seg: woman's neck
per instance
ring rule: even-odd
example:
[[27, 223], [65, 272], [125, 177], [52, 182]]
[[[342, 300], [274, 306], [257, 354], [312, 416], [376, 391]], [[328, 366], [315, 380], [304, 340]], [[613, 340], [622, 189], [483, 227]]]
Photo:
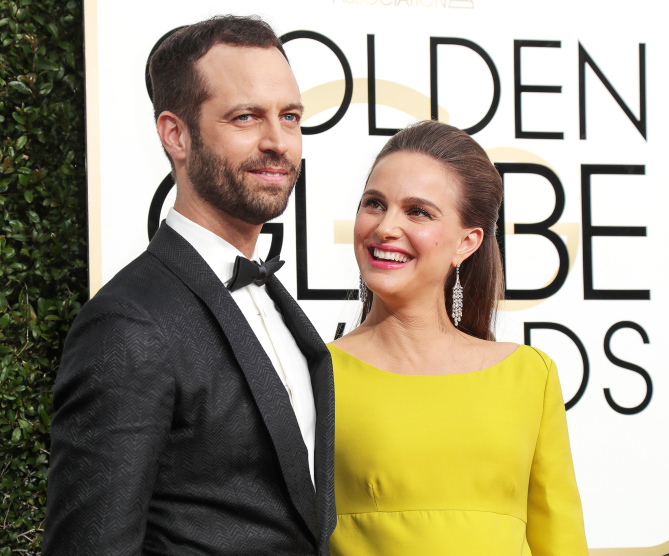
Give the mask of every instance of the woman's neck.
[[433, 346], [456, 341], [461, 335], [449, 319], [443, 297], [422, 303], [416, 300], [404, 303], [389, 304], [379, 297], [375, 296], [371, 311], [359, 329], [361, 333], [370, 334], [373, 339], [376, 348], [380, 348], [389, 353], [401, 353], [405, 356], [412, 354], [418, 355], [428, 353]]

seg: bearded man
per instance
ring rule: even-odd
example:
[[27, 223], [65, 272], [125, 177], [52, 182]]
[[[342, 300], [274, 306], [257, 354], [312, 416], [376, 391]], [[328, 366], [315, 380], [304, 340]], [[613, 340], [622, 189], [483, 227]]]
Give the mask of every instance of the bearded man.
[[81, 311], [68, 336], [55, 387], [44, 555], [329, 555], [328, 541], [335, 524], [333, 480], [334, 403], [332, 370], [328, 351], [304, 314], [273, 274], [279, 261], [260, 262], [254, 248], [263, 223], [283, 213], [298, 175], [301, 158], [301, 95], [280, 42], [269, 26], [257, 18], [224, 16], [181, 28], [166, 39], [151, 57], [150, 72], [158, 134], [172, 165], [177, 187], [177, 201], [144, 253], [112, 279]]

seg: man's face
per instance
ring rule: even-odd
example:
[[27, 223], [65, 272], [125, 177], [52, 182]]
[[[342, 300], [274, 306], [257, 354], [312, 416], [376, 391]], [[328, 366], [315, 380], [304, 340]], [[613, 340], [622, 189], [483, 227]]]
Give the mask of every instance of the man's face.
[[283, 214], [298, 176], [302, 147], [300, 124], [302, 109], [299, 90], [290, 66], [277, 48], [236, 47], [220, 44], [215, 46], [196, 64], [209, 92], [209, 98], [201, 105], [199, 133], [193, 133], [187, 164], [187, 173], [195, 191], [204, 201], [232, 217], [256, 226]]

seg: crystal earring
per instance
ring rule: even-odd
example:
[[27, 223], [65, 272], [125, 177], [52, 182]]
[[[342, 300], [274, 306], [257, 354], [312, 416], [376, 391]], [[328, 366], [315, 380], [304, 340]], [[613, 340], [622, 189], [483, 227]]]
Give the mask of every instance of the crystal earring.
[[363, 305], [365, 305], [367, 299], [368, 289], [361, 275], [360, 277], [359, 298]]
[[455, 327], [457, 328], [462, 317], [463, 301], [463, 289], [460, 283], [459, 270], [460, 272], [460, 264], [458, 264], [456, 268], [456, 279], [455, 284], [453, 288], [452, 307], [452, 317]]

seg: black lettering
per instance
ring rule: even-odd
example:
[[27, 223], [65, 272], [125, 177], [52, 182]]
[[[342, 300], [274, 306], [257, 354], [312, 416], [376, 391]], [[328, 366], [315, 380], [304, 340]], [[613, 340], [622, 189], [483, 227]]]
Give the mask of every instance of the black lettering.
[[274, 222], [270, 223], [265, 223], [262, 228], [260, 234], [272, 234], [272, 240], [268, 254], [264, 258], [264, 260], [268, 260], [280, 255], [283, 244], [284, 234], [284, 227], [283, 223], [276, 223]]
[[594, 290], [593, 281], [592, 239], [596, 236], [617, 237], [646, 237], [646, 227], [616, 226], [592, 226], [591, 195], [591, 175], [645, 175], [645, 166], [641, 165], [582, 165], [581, 172], [581, 191], [583, 242], [583, 267], [584, 299], [601, 300], [650, 300], [650, 290]]
[[521, 97], [522, 93], [561, 93], [562, 86], [523, 85], [521, 81], [521, 49], [525, 47], [546, 48], [561, 48], [561, 41], [514, 40], [514, 75], [515, 123], [515, 134], [516, 138], [540, 139], [564, 139], [564, 132], [549, 132], [527, 131], [522, 131], [522, 110]]
[[649, 340], [648, 336], [644, 329], [637, 323], [629, 321], [622, 321], [615, 324], [607, 331], [604, 341], [604, 350], [607, 358], [614, 364], [619, 367], [638, 373], [644, 380], [646, 384], [646, 395], [640, 404], [632, 408], [628, 408], [621, 406], [614, 401], [610, 393], [610, 388], [604, 388], [604, 393], [607, 403], [617, 412], [626, 415], [631, 415], [636, 414], [644, 410], [649, 404], [652, 397], [653, 387], [651, 378], [647, 371], [637, 365], [622, 360], [613, 354], [610, 346], [612, 337], [615, 332], [623, 328], [629, 328], [637, 331], [643, 340], [644, 344], [648, 344]]
[[322, 133], [334, 127], [343, 118], [349, 107], [352, 99], [353, 89], [353, 80], [352, 73], [349, 62], [341, 49], [329, 38], [321, 34], [311, 31], [301, 30], [287, 33], [280, 37], [281, 41], [285, 44], [292, 40], [304, 38], [314, 40], [328, 47], [337, 57], [342, 67], [345, 78], [345, 90], [342, 102], [338, 110], [328, 121], [316, 126], [302, 126], [302, 131], [303, 135], [314, 135]]
[[382, 128], [376, 127], [376, 101], [375, 58], [375, 36], [371, 34], [367, 34], [367, 51], [368, 73], [367, 86], [368, 84], [368, 127], [370, 136], [391, 136], [398, 132], [400, 129]]
[[[515, 173], [528, 174], [536, 174], [546, 178], [553, 188], [556, 200], [553, 212], [546, 220], [536, 223], [515, 223], [513, 233], [521, 235], [539, 235], [549, 240], [556, 249], [559, 259], [558, 271], [552, 282], [545, 287], [533, 290], [505, 290], [506, 299], [526, 300], [545, 299], [555, 294], [565, 282], [568, 274], [569, 264], [569, 256], [566, 246], [557, 233], [549, 229], [558, 221], [562, 214], [565, 204], [565, 196], [564, 189], [557, 175], [547, 167], [542, 165], [526, 163], [497, 163], [496, 166], [503, 180], [506, 174]], [[506, 275], [506, 262], [504, 228], [504, 201], [500, 210], [498, 224], [498, 239], [502, 255], [505, 277]]]
[[590, 367], [589, 366], [589, 361], [585, 347], [577, 335], [571, 330], [565, 326], [560, 324], [549, 322], [524, 322], [524, 343], [531, 346], [531, 331], [535, 329], [544, 329], [558, 331], [565, 335], [575, 344], [578, 349], [583, 362], [583, 370], [581, 383], [577, 392], [569, 401], [565, 403], [565, 409], [569, 410], [581, 399], [586, 390], [589, 378]]
[[171, 173], [165, 176], [155, 192], [150, 205], [148, 216], [147, 229], [149, 242], [152, 239], [159, 227], [160, 223], [160, 217], [163, 205], [165, 200], [175, 183]]
[[642, 136], [646, 140], [647, 119], [646, 104], [646, 78], [645, 55], [645, 44], [639, 44], [639, 111], [640, 115], [638, 120], [634, 115], [594, 61], [579, 41], [579, 105], [580, 127], [580, 139], [586, 139], [586, 113], [585, 90], [585, 65], [589, 65], [595, 74], [603, 84]]
[[343, 336], [343, 335], [345, 328], [345, 323], [340, 321], [337, 325], [334, 340], [336, 340]]
[[501, 88], [499, 75], [492, 59], [484, 49], [477, 44], [466, 39], [439, 37], [430, 37], [430, 66], [431, 100], [431, 119], [438, 120], [438, 51], [437, 47], [440, 45], [454, 45], [469, 48], [481, 56], [486, 63], [491, 73], [494, 89], [492, 102], [488, 111], [482, 120], [476, 124], [463, 130], [469, 134], [472, 135], [484, 129], [490, 122], [494, 116], [499, 105], [501, 93]]
[[355, 300], [359, 298], [359, 289], [352, 290], [340, 289], [310, 289], [308, 283], [308, 253], [307, 230], [306, 172], [306, 162], [303, 158], [300, 175], [296, 184], [295, 191], [296, 244], [297, 300]]

